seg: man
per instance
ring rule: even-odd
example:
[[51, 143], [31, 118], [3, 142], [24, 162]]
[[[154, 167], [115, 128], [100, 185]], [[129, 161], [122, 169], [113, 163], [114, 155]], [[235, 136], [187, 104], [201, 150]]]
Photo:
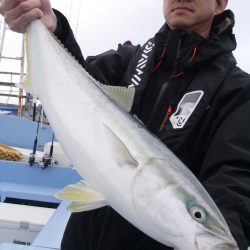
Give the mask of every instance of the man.
[[[52, 11], [48, 0], [0, 0], [0, 11], [5, 17], [5, 19], [13, 31], [24, 32], [28, 24], [34, 19], [41, 18], [46, 25], [62, 42], [91, 74], [103, 83], [114, 85], [119, 84], [136, 88], [136, 93], [132, 111], [154, 133], [185, 163], [201, 182], [215, 201], [225, 218], [241, 250], [246, 250], [250, 242], [250, 76], [237, 67], [232, 52], [236, 47], [236, 43], [232, 30], [234, 23], [234, 16], [230, 10], [225, 10], [228, 0], [163, 0], [163, 11], [166, 22], [159, 32], [143, 46], [119, 45], [117, 51], [112, 50], [97, 56], [84, 59], [76, 42], [66, 19], [56, 10]], [[62, 250], [105, 250], [158, 250], [169, 249], [140, 232], [109, 207], [72, 215], [66, 229], [62, 243]]]

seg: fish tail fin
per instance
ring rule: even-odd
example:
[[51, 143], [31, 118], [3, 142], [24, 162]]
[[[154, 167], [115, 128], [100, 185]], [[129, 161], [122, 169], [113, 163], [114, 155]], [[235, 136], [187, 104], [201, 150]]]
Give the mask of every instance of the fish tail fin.
[[70, 212], [79, 212], [92, 210], [105, 206], [107, 206], [107, 202], [103, 195], [96, 191], [90, 188], [85, 182], [82, 181], [75, 184], [66, 186], [63, 190], [59, 191], [56, 195], [56, 198], [60, 198], [59, 199], [72, 201], [68, 208]]

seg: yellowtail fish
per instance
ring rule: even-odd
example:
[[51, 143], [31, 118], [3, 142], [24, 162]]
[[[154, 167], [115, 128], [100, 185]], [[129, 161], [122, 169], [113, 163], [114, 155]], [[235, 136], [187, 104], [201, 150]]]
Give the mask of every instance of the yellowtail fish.
[[41, 100], [43, 107], [57, 138], [74, 166], [85, 181], [66, 187], [57, 197], [73, 201], [69, 208], [72, 212], [85, 211], [109, 205], [127, 220], [146, 234], [167, 246], [171, 246], [179, 250], [220, 250], [224, 249], [233, 250], [239, 249], [222, 215], [216, 205], [196, 178], [180, 160], [157, 138], [153, 135], [136, 119], [129, 112], [133, 103], [134, 89], [130, 88], [105, 86], [94, 79], [83, 69], [47, 30], [40, 21], [34, 21], [28, 29], [26, 43], [28, 67], [25, 87], [33, 92]]

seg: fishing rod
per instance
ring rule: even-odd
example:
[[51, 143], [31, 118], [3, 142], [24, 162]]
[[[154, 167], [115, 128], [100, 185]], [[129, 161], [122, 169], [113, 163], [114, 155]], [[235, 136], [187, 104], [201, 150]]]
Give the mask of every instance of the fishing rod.
[[[33, 121], [37, 120], [36, 119], [36, 112], [37, 104], [36, 106], [37, 99], [34, 95], [32, 98], [34, 99], [32, 99], [33, 105], [33, 113], [32, 118], [33, 116]], [[40, 121], [40, 118], [39, 119]]]
[[35, 138], [33, 146], [33, 151], [30, 156], [29, 158], [29, 162], [30, 166], [34, 166], [33, 165], [35, 161], [35, 157], [37, 148], [38, 136], [40, 125], [41, 115], [42, 109], [40, 109], [38, 122], [37, 125], [37, 129]]

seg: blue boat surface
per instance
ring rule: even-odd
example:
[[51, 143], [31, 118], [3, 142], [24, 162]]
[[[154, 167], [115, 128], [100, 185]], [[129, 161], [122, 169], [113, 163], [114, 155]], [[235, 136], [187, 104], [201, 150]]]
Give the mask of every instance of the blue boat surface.
[[[70, 214], [67, 210], [68, 202], [62, 201], [55, 198], [55, 194], [66, 185], [78, 182], [81, 178], [77, 172], [70, 166], [66, 166], [53, 165], [45, 168], [41, 163], [36, 163], [31, 166], [28, 162], [19, 162], [0, 160], [0, 230], [4, 230], [1, 220], [5, 215], [1, 213], [1, 205], [13, 205], [18, 210], [20, 205], [29, 208], [36, 208], [53, 211], [52, 215], [46, 223], [37, 234], [32, 242], [28, 242], [14, 237], [12, 242], [0, 242], [0, 250], [33, 250], [60, 249], [60, 243]], [[32, 152], [37, 129], [37, 123], [20, 117], [9, 115], [0, 115], [0, 143], [13, 147], [23, 148]], [[37, 149], [42, 151], [46, 143], [50, 142], [53, 133], [49, 125], [42, 125], [39, 130], [38, 137]], [[23, 234], [29, 231], [32, 226], [32, 222], [16, 221], [17, 230]], [[6, 225], [6, 220], [3, 224]]]

